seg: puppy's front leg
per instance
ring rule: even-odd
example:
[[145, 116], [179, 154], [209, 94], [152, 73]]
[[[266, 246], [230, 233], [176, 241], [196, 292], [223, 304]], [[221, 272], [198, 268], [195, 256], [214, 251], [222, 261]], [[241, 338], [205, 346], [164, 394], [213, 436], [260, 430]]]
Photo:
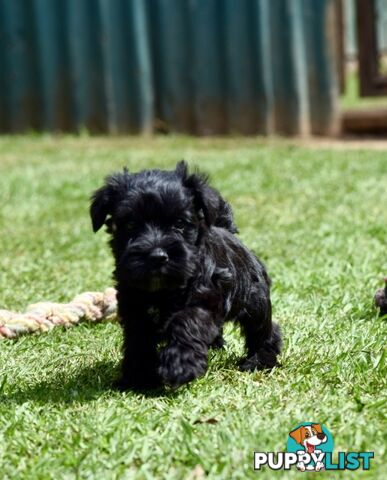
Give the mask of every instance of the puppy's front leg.
[[158, 359], [157, 350], [157, 341], [155, 333], [152, 328], [150, 320], [138, 314], [134, 315], [129, 318], [121, 320], [124, 332], [124, 356], [122, 366], [121, 378], [118, 385], [121, 390], [132, 389], [144, 389], [155, 388], [160, 384], [157, 372]]
[[207, 366], [208, 350], [211, 344], [219, 333], [219, 329], [215, 324], [212, 314], [207, 310], [197, 307], [192, 307], [179, 312], [173, 315], [168, 324], [167, 333], [167, 344], [160, 354], [160, 358], [159, 375], [164, 383], [176, 387], [189, 382], [199, 377], [205, 373]]

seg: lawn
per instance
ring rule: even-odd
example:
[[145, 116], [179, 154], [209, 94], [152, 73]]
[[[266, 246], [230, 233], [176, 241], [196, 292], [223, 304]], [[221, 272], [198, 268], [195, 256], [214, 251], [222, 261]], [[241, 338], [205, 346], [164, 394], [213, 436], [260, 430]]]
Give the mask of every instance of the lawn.
[[0, 214], [1, 236], [0, 265], [0, 307], [16, 310], [43, 298], [63, 302], [86, 290], [101, 290], [111, 285], [112, 261], [104, 232], [93, 235], [88, 214], [88, 198], [106, 174], [125, 165], [132, 171], [147, 167], [171, 167], [183, 157], [210, 173], [214, 184], [233, 204], [242, 240], [266, 262], [273, 281], [272, 295], [275, 319], [282, 325], [284, 340], [282, 366], [269, 373], [240, 373], [236, 366], [244, 348], [238, 330], [230, 324], [226, 332], [226, 350], [211, 353], [207, 375], [187, 387], [160, 395], [117, 393], [111, 386], [119, 371], [121, 332], [116, 322], [95, 325], [83, 324], [68, 330], [60, 328], [45, 334], [0, 341], [0, 477], [8, 479], [192, 479], [244, 479], [301, 478], [299, 472], [253, 471], [253, 451], [284, 451], [289, 431], [303, 420], [324, 423], [335, 439], [335, 451], [375, 451], [375, 458], [368, 472], [324, 474], [324, 478], [385, 478], [386, 410], [385, 324], [373, 307], [373, 295], [387, 271], [386, 244], [387, 212], [386, 207], [387, 151], [298, 147], [281, 140], [269, 143], [256, 139], [125, 138], [53, 137], [26, 136], [0, 138]]

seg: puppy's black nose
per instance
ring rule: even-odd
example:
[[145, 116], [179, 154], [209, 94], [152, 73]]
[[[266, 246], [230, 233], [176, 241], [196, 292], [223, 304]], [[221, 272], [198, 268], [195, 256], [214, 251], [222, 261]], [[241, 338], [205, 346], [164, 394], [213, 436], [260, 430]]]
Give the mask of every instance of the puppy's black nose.
[[317, 433], [317, 438], [321, 440], [324, 440], [325, 436], [325, 434], [323, 433]]
[[158, 267], [163, 265], [168, 262], [169, 258], [167, 253], [162, 249], [161, 248], [157, 248], [150, 252], [149, 256], [149, 260], [150, 262], [153, 266]]

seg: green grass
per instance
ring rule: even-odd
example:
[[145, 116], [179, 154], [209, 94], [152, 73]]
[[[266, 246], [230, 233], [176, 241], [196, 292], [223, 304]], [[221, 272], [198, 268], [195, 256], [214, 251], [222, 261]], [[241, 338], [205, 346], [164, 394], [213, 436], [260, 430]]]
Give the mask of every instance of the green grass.
[[387, 108], [387, 96], [364, 97], [360, 97], [359, 90], [359, 77], [357, 72], [352, 71], [348, 70], [346, 74], [346, 80], [345, 91], [341, 97], [340, 102], [341, 108], [345, 110], [350, 109], [382, 107]]
[[385, 326], [372, 305], [373, 294], [386, 271], [386, 212], [387, 152], [299, 148], [282, 142], [266, 143], [258, 139], [108, 138], [1, 137], [0, 141], [0, 215], [1, 237], [0, 264], [0, 306], [21, 311], [28, 303], [43, 299], [65, 301], [85, 290], [100, 290], [111, 285], [112, 262], [104, 232], [92, 235], [88, 213], [88, 197], [107, 173], [126, 165], [132, 170], [148, 167], [171, 167], [182, 157], [210, 172], [214, 184], [232, 202], [243, 241], [266, 261], [273, 280], [274, 317], [282, 326], [285, 343], [281, 359], [283, 366], [268, 373], [240, 373], [235, 366], [243, 351], [240, 333], [231, 326], [226, 330], [227, 347], [223, 352], [211, 352], [208, 374], [189, 386], [157, 396], [115, 392], [110, 387], [119, 370], [121, 333], [116, 323], [81, 326], [0, 343], [0, 477], [23, 479], [162, 479], [202, 478], [200, 470], [213, 479], [300, 478], [300, 472], [252, 471], [253, 451], [280, 451], [285, 448], [288, 432], [301, 421], [323, 422], [333, 434], [336, 451], [375, 451], [375, 459], [369, 472], [324, 474], [324, 478], [385, 478], [386, 374], [384, 351]]

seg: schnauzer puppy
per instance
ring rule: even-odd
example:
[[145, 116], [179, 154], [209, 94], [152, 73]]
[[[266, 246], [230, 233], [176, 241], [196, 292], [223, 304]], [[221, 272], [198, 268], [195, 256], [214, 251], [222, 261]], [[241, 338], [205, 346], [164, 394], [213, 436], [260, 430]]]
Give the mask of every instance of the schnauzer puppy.
[[281, 344], [279, 327], [271, 319], [270, 280], [264, 266], [234, 235], [237, 231], [230, 206], [217, 191], [209, 186], [205, 175], [198, 173], [189, 174], [187, 164], [182, 160], [173, 171], [147, 170], [132, 174], [126, 170], [108, 177], [104, 186], [94, 193], [90, 210], [95, 233], [105, 224], [111, 236], [110, 244], [115, 258], [115, 276], [118, 299], [118, 311], [124, 334], [124, 355], [120, 385], [122, 389], [143, 389], [165, 384], [177, 387], [205, 374], [209, 347], [219, 348], [223, 345], [222, 326], [227, 319], [236, 319], [245, 337], [247, 356], [240, 366], [244, 370], [266, 369], [276, 366]]

